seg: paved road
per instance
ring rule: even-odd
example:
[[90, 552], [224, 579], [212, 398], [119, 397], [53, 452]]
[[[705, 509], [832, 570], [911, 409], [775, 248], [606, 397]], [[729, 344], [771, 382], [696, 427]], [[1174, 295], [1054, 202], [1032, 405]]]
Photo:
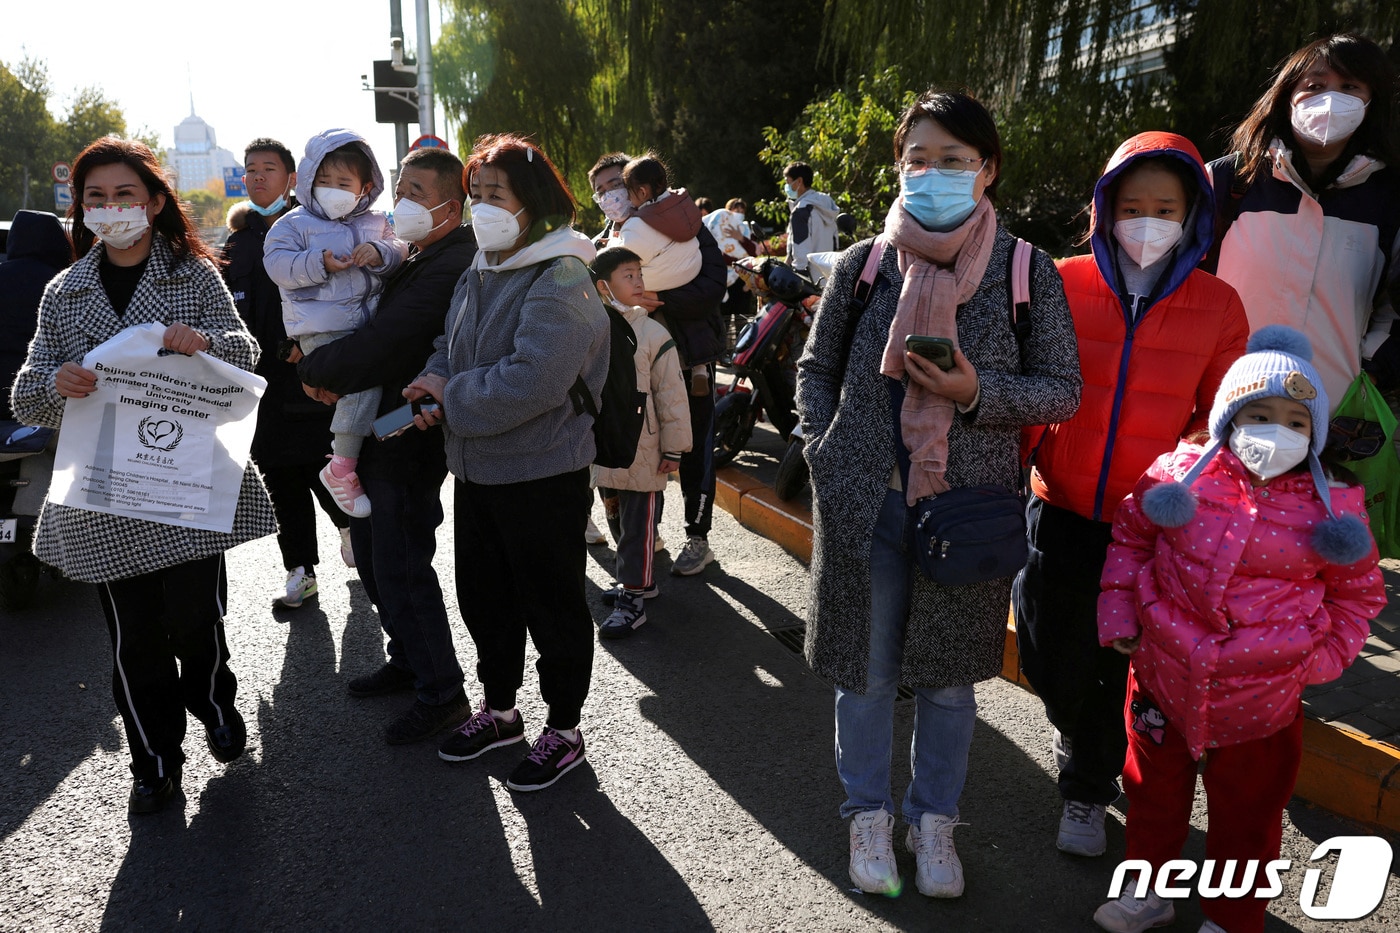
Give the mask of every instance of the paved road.
[[[110, 660], [100, 612], [90, 586], [47, 583], [35, 610], [0, 618], [0, 930], [418, 930], [1090, 931], [1114, 862], [1074, 860], [1052, 850], [1058, 803], [1051, 779], [1047, 728], [1035, 697], [1001, 680], [979, 686], [980, 712], [958, 845], [969, 879], [965, 898], [931, 902], [910, 888], [896, 901], [849, 893], [839, 785], [833, 772], [830, 691], [770, 632], [800, 624], [806, 596], [803, 566], [717, 511], [713, 545], [721, 560], [696, 579], [662, 578], [663, 597], [648, 604], [651, 621], [632, 639], [600, 648], [584, 721], [590, 761], [548, 792], [513, 797], [502, 784], [520, 752], [456, 766], [439, 761], [431, 744], [389, 748], [378, 734], [403, 698], [350, 699], [343, 681], [379, 663], [377, 619], [349, 570], [324, 564], [320, 605], [275, 618], [266, 606], [280, 567], [271, 538], [231, 553], [233, 585], [228, 630], [250, 735], [249, 755], [226, 767], [207, 757], [197, 725], [189, 737], [183, 808], [128, 820], [126, 760], [110, 694]], [[1302, 870], [1293, 870], [1268, 930], [1400, 931], [1400, 880], [1393, 874], [1381, 909], [1364, 921], [1328, 925], [1304, 918], [1297, 905]], [[1300, 865], [1322, 839], [1363, 830], [1299, 803], [1289, 810], [1284, 853]], [[611, 551], [594, 547], [588, 575], [598, 588], [610, 582]], [[531, 735], [544, 715], [529, 673], [521, 700]], [[675, 488], [663, 531], [674, 546], [682, 542]], [[1188, 902], [1174, 928], [1193, 932], [1201, 921], [1198, 907]], [[1199, 809], [1187, 856], [1202, 857], [1204, 816]], [[898, 735], [908, 737], [913, 706], [898, 711]], [[470, 665], [472, 649], [458, 622], [459, 654]], [[1110, 829], [1110, 858], [1122, 849], [1121, 825]], [[336, 554], [329, 525], [323, 524], [323, 553]], [[438, 568], [450, 580], [446, 546]], [[900, 853], [907, 878], [913, 859]]]

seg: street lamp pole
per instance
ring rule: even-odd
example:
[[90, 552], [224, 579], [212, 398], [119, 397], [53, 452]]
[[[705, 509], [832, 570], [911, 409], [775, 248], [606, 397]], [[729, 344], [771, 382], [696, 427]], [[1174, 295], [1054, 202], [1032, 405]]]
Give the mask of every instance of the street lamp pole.
[[417, 51], [419, 131], [421, 135], [435, 135], [435, 109], [433, 79], [431, 41], [431, 24], [429, 6], [429, 0], [415, 0], [415, 9], [417, 32]]

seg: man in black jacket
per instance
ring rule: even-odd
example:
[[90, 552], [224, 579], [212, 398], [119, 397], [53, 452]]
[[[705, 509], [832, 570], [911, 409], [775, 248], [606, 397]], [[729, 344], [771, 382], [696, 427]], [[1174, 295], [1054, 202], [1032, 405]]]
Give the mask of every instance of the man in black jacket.
[[[679, 470], [684, 506], [687, 543], [672, 565], [673, 575], [696, 575], [714, 559], [707, 540], [711, 525], [716, 482], [713, 461], [716, 363], [723, 357], [725, 347], [724, 326], [719, 309], [726, 289], [727, 269], [722, 252], [711, 233], [702, 226], [696, 237], [701, 249], [702, 265], [694, 279], [684, 285], [658, 293], [648, 292], [641, 304], [651, 312], [664, 307], [666, 321], [684, 365], [682, 372], [689, 398], [693, 443], [690, 451], [681, 456]], [[588, 174], [595, 198], [622, 186], [622, 169], [629, 159], [620, 152], [602, 156]], [[594, 239], [596, 244], [606, 240], [618, 219], [610, 218], [608, 227]], [[694, 372], [694, 367], [704, 365], [703, 378]]]
[[[438, 527], [444, 518], [440, 497], [447, 470], [441, 431], [410, 430], [382, 441], [367, 437], [357, 472], [374, 508], [369, 518], [352, 520], [352, 537], [360, 575], [388, 637], [388, 661], [374, 672], [349, 680], [348, 689], [352, 696], [365, 697], [415, 689], [415, 702], [403, 715], [385, 726], [386, 739], [391, 745], [419, 741], [466, 720], [471, 714], [438, 577], [432, 566]], [[406, 404], [401, 391], [421, 370], [442, 330], [455, 285], [477, 252], [471, 228], [462, 225], [465, 196], [460, 159], [443, 149], [411, 151], [403, 160], [396, 189], [395, 232], [413, 244], [408, 261], [385, 283], [376, 314], [358, 331], [312, 352], [297, 367], [310, 395], [327, 401], [375, 386], [382, 387], [380, 415]]]
[[330, 452], [332, 408], [305, 397], [295, 368], [300, 351], [288, 341], [283, 322], [281, 294], [263, 266], [263, 244], [269, 228], [295, 204], [296, 163], [288, 147], [270, 138], [257, 138], [245, 148], [244, 177], [250, 200], [235, 205], [226, 216], [230, 232], [223, 249], [223, 275], [241, 316], [262, 350], [255, 372], [269, 382], [259, 405], [251, 454], [265, 480], [279, 524], [277, 540], [287, 575], [284, 590], [274, 600], [274, 608], [295, 609], [317, 597], [316, 567], [318, 560], [315, 505], [317, 501], [342, 535], [341, 558], [350, 566], [355, 565], [348, 537], [349, 519], [318, 478]]

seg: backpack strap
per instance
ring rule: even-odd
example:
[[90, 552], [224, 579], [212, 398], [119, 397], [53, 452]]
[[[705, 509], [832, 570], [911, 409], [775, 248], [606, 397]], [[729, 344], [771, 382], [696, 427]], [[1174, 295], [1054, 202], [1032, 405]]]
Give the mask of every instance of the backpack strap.
[[838, 395], [843, 383], [857, 327], [873, 293], [880, 263], [888, 241], [883, 232], [873, 240], [861, 273], [853, 290], [853, 298], [849, 307], [841, 347], [836, 383]]
[[1019, 355], [1023, 362], [1026, 354], [1025, 347], [1031, 333], [1031, 285], [1030, 278], [1033, 248], [1025, 239], [1017, 238], [1007, 260], [1007, 277], [1011, 309], [1011, 325], [1017, 341]]

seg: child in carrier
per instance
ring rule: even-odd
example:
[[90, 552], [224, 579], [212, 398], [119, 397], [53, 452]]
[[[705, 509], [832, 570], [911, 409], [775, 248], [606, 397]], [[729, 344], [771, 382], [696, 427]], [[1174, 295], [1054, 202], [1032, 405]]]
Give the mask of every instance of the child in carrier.
[[[310, 139], [298, 170], [297, 195], [300, 205], [283, 216], [267, 234], [264, 247], [264, 267], [281, 292], [286, 333], [306, 353], [357, 330], [374, 314], [384, 278], [407, 258], [408, 245], [394, 236], [386, 214], [369, 209], [385, 186], [369, 145], [355, 132], [333, 128]], [[355, 472], [364, 437], [369, 433], [379, 405], [378, 387], [341, 397], [331, 424], [333, 455], [319, 476], [342, 510], [356, 518], [370, 515], [370, 502]]]
[[1127, 744], [1121, 723], [1129, 663], [1124, 656], [1099, 644], [1097, 626], [1099, 586], [1116, 508], [1155, 459], [1184, 439], [1203, 433], [1221, 378], [1244, 350], [1249, 330], [1245, 310], [1234, 288], [1197, 267], [1213, 241], [1213, 194], [1199, 153], [1190, 141], [1174, 133], [1151, 131], [1124, 140], [1108, 160], [1094, 191], [1089, 234], [1091, 253], [1057, 261], [1076, 331], [1084, 389], [1079, 410], [1065, 422], [1025, 430], [1025, 450], [1035, 449], [1028, 511], [1030, 557], [1012, 585], [1019, 654], [1025, 676], [1044, 704], [1051, 725], [1061, 807], [1056, 849], [1081, 857], [1100, 857], [1107, 849], [1107, 808], [1117, 797]]
[[[1126, 823], [1126, 858], [1150, 862], [1154, 873], [1179, 854], [1187, 838], [1198, 767], [1204, 778], [1208, 816], [1206, 851], [1218, 871], [1249, 870], [1279, 857], [1283, 810], [1293, 791], [1301, 760], [1303, 687], [1333, 680], [1357, 657], [1386, 598], [1376, 547], [1364, 520], [1363, 489], [1326, 475], [1318, 458], [1327, 439], [1328, 400], [1306, 337], [1276, 324], [1259, 330], [1222, 381], [1209, 421], [1210, 443], [1203, 449], [1185, 442], [1157, 459], [1118, 510], [1102, 580], [1099, 614], [1099, 641], [1131, 656], [1125, 717], [1129, 742], [1123, 779], [1130, 806]], [[1101, 906], [1093, 917], [1102, 929], [1124, 933], [1170, 924], [1175, 916], [1172, 902], [1130, 884], [1118, 898]], [[1268, 897], [1205, 898], [1203, 933], [1258, 933], [1263, 930]], [[1266, 886], [1261, 873], [1255, 883], [1234, 877], [1233, 885]]]
[[615, 498], [617, 507], [608, 506], [609, 524], [617, 543], [617, 585], [602, 599], [613, 611], [599, 626], [599, 638], [612, 639], [628, 637], [647, 620], [643, 601], [659, 595], [653, 573], [655, 525], [668, 475], [677, 469], [681, 455], [692, 448], [691, 420], [675, 344], [664, 327], [649, 318], [646, 310], [637, 303], [644, 293], [641, 257], [624, 247], [608, 247], [599, 252], [590, 268], [601, 299], [618, 310], [633, 328], [638, 342], [635, 356], [637, 387], [647, 394], [646, 418], [634, 461], [627, 469], [598, 468], [597, 480], [606, 505]]
[[[669, 174], [665, 164], [653, 153], [649, 152], [630, 161], [623, 167], [622, 178], [633, 211], [621, 224], [615, 224], [607, 245], [625, 247], [639, 257], [649, 291], [653, 293], [677, 288], [693, 281], [703, 264], [697, 235], [703, 224], [702, 214], [684, 189], [669, 189]], [[704, 364], [692, 367], [691, 390], [694, 395], [709, 395], [708, 369]], [[664, 323], [664, 308], [658, 317]]]

